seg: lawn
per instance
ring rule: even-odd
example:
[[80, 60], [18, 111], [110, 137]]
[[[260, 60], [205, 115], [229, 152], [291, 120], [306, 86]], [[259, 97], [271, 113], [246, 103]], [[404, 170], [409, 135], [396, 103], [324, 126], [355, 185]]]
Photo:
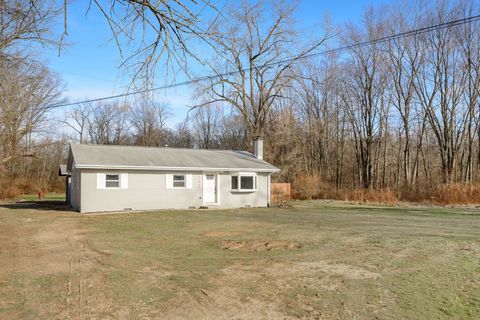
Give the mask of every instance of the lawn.
[[[44, 196], [43, 200], [46, 201], [60, 201], [65, 200], [65, 193], [46, 193]], [[37, 201], [38, 199], [38, 194], [24, 194], [26, 195], [21, 195], [17, 197], [17, 201]]]
[[308, 202], [294, 202], [292, 208], [168, 211], [91, 215], [62, 211], [60, 207], [5, 205], [0, 207], [0, 319], [155, 319], [159, 318], [202, 319], [372, 319], [439, 319], [443, 318], [480, 319], [480, 210], [462, 208], [376, 207], [312, 201]]

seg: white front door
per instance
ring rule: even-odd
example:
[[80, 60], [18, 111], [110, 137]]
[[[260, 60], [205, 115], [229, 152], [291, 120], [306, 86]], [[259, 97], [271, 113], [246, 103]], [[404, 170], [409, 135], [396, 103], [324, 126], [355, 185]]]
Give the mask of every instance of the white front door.
[[203, 191], [203, 199], [204, 203], [216, 203], [216, 175], [214, 174], [205, 174], [204, 176]]

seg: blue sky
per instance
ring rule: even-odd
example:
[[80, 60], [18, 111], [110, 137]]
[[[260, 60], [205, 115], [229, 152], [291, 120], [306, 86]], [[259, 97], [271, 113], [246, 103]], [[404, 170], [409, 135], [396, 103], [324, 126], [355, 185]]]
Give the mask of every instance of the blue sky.
[[[68, 47], [62, 50], [59, 57], [58, 51], [51, 49], [44, 49], [42, 54], [48, 63], [52, 71], [56, 72], [64, 81], [66, 85], [65, 97], [71, 102], [85, 99], [101, 97], [124, 92], [125, 80], [118, 68], [121, 59], [105, 20], [97, 10], [92, 10], [86, 15], [87, 1], [75, 1], [69, 6], [68, 17]], [[321, 23], [327, 13], [334, 24], [341, 24], [348, 21], [357, 22], [361, 20], [363, 10], [370, 5], [377, 6], [390, 1], [369, 0], [359, 0], [355, 1], [337, 0], [332, 1], [322, 0], [299, 0], [296, 16], [300, 29], [315, 30]], [[191, 103], [189, 88], [184, 86], [159, 93], [160, 101], [166, 104], [171, 115], [168, 124], [172, 126], [185, 118], [188, 109], [187, 105]], [[172, 79], [161, 79], [162, 85]], [[223, 1], [218, 1], [218, 7], [223, 6]], [[181, 75], [176, 80], [183, 79]], [[57, 24], [60, 29], [61, 24]]]

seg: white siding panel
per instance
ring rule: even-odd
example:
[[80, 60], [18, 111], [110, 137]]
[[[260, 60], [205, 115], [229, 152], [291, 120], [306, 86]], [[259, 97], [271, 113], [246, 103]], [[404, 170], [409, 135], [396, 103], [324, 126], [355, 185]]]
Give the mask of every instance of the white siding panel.
[[105, 173], [97, 173], [97, 189], [105, 189], [105, 183], [106, 177]]
[[173, 174], [167, 174], [165, 175], [166, 185], [166, 189], [173, 189]]
[[186, 188], [188, 189], [192, 189], [193, 187], [193, 178], [192, 174], [186, 174], [186, 178], [185, 176], [186, 182]]
[[128, 173], [123, 173], [120, 175], [120, 179], [121, 189], [128, 189]]

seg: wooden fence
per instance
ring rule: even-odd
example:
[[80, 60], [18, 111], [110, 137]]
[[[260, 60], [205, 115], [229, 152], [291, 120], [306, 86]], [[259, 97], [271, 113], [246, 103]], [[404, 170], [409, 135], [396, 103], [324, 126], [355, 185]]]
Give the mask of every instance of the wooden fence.
[[291, 199], [291, 187], [290, 183], [271, 183], [271, 200], [272, 204], [279, 203], [283, 201], [286, 201]]

